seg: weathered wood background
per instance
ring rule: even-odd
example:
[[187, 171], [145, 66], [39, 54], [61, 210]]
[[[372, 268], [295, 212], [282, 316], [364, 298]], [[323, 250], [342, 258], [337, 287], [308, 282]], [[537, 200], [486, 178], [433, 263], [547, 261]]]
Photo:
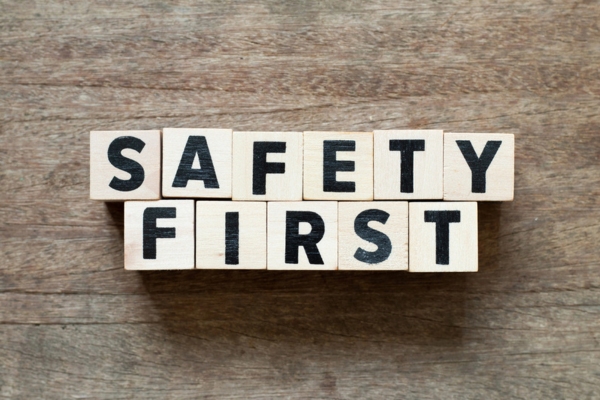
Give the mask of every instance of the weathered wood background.
[[[0, 396], [7, 398], [188, 398], [209, 397], [270, 398], [600, 398], [600, 3], [596, 1], [341, 1], [82, 1], [0, 0]], [[249, 130], [359, 130], [403, 128], [434, 128], [464, 132], [510, 132], [516, 135], [516, 201], [480, 205], [480, 273], [446, 274], [210, 271], [135, 273], [123, 271], [123, 205], [89, 201], [88, 132], [95, 129], [153, 129], [165, 127], [218, 127]]]

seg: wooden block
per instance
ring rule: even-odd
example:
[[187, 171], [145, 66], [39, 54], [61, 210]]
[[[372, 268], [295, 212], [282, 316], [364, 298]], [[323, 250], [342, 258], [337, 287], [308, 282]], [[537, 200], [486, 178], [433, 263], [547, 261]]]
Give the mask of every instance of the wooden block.
[[124, 232], [125, 246], [125, 270], [161, 270], [194, 269], [194, 200], [160, 200], [158, 201], [129, 201], [125, 203]]
[[233, 132], [233, 200], [268, 200], [291, 201], [302, 199], [302, 158], [303, 140], [301, 132]]
[[373, 132], [362, 133], [344, 132], [304, 132], [304, 200], [373, 200]]
[[268, 202], [268, 264], [267, 268], [273, 270], [337, 270], [337, 228], [337, 202]]
[[409, 272], [476, 272], [478, 268], [478, 241], [477, 202], [410, 202], [409, 207]]
[[403, 199], [407, 200], [428, 199], [443, 199], [443, 130], [386, 130], [384, 131], [374, 131], [374, 198], [381, 200]]
[[201, 269], [266, 269], [267, 245], [267, 202], [206, 201], [197, 201], [196, 206], [196, 268]]
[[112, 201], [133, 200], [156, 200], [160, 198], [160, 169], [161, 135], [159, 130], [149, 130], [145, 131], [91, 131], [90, 136], [90, 198], [94, 200]]
[[508, 201], [513, 200], [514, 194], [514, 134], [508, 134], [448, 133], [444, 133], [444, 200], [485, 201]]
[[164, 128], [163, 133], [163, 146], [162, 191], [163, 197], [196, 198], [231, 198], [232, 162], [232, 130], [226, 129], [202, 129]]
[[408, 270], [408, 202], [338, 202], [338, 270]]

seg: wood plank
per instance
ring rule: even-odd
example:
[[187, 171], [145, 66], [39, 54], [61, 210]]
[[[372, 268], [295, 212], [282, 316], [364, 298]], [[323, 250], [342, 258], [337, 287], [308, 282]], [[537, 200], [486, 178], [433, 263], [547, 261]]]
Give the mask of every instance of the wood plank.
[[[334, 1], [293, 3], [276, 0], [263, 2], [204, 1], [110, 3], [49, 1], [40, 2], [4, 1], [0, 15], [0, 247], [0, 398], [198, 398], [198, 393], [215, 398], [395, 398], [402, 392], [406, 398], [594, 398], [600, 383], [598, 290], [600, 187], [598, 132], [600, 102], [598, 2], [550, 2], [543, 0], [484, 2]], [[95, 130], [154, 130], [166, 127], [225, 127], [240, 131], [354, 131], [436, 129], [452, 132], [507, 132], [515, 135], [515, 201], [479, 204], [479, 271], [474, 274], [407, 274], [403, 272], [249, 271], [125, 271], [123, 267], [123, 204], [89, 201], [89, 132]]]

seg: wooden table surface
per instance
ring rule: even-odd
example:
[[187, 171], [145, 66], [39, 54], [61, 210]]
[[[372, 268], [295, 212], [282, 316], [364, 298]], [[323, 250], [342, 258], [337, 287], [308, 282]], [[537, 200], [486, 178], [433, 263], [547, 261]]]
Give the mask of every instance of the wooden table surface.
[[[317, 398], [467, 398], [579, 399], [600, 397], [600, 3], [596, 1], [286, 1], [60, 1], [0, 0], [0, 396], [4, 398]], [[480, 204], [480, 272], [473, 274], [441, 274], [241, 271], [131, 272], [123, 271], [123, 205], [89, 201], [89, 130], [157, 129], [164, 127], [215, 127], [242, 130], [353, 130], [434, 128], [460, 132], [505, 132], [516, 134], [515, 202]]]

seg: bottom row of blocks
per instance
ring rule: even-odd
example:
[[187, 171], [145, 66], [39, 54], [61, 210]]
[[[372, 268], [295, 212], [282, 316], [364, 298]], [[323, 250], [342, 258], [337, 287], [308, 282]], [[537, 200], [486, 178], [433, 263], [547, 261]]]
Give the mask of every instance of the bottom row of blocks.
[[412, 272], [476, 272], [478, 267], [478, 255], [477, 202], [397, 202], [393, 201], [345, 202], [326, 201], [274, 202], [201, 201], [187, 200], [160, 200], [156, 201], [129, 201], [125, 203], [125, 268], [131, 270], [212, 269], [332, 270], [408, 270]]

